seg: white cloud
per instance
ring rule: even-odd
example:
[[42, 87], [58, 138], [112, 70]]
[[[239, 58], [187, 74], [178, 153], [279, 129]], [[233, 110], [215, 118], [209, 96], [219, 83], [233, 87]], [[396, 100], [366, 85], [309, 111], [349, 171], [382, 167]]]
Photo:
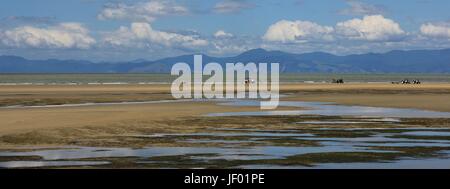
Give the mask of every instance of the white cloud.
[[312, 22], [306, 21], [295, 21], [281, 20], [270, 26], [263, 37], [263, 39], [268, 41], [289, 42], [299, 42], [311, 40], [332, 40], [333, 38], [332, 34], [334, 30], [332, 27], [326, 26], [322, 26], [318, 24]]
[[221, 56], [226, 55], [235, 55], [251, 49], [258, 48], [261, 41], [261, 38], [258, 37], [248, 36], [233, 35], [233, 37], [218, 37], [220, 38], [215, 37], [211, 40], [210, 44], [208, 47], [207, 52], [213, 55], [217, 55]]
[[172, 15], [183, 15], [188, 13], [190, 11], [186, 7], [176, 4], [171, 1], [165, 0], [152, 0], [147, 2], [141, 2], [133, 4], [123, 4], [125, 3], [110, 4], [106, 5], [101, 12], [97, 15], [98, 19], [103, 20], [113, 19], [114, 20], [124, 20], [141, 21], [150, 22], [161, 16]]
[[336, 32], [340, 35], [345, 37], [349, 39], [363, 40], [372, 41], [397, 41], [403, 38], [406, 34], [406, 32], [402, 30], [399, 24], [390, 19], [385, 18], [381, 15], [373, 15], [369, 16], [364, 16], [362, 20], [357, 18], [342, 22], [337, 23], [336, 28]]
[[350, 15], [367, 15], [382, 14], [385, 12], [385, 8], [382, 6], [369, 4], [361, 2], [357, 0], [347, 0], [347, 3], [350, 7], [339, 11], [339, 14]]
[[244, 0], [224, 0], [222, 1], [217, 3], [214, 8], [214, 12], [219, 13], [234, 13], [239, 12], [245, 9], [251, 8], [254, 6]]
[[0, 33], [1, 38], [0, 40], [5, 46], [20, 47], [47, 48], [74, 48], [85, 49], [89, 48], [96, 43], [96, 40], [89, 35], [89, 31], [82, 24], [78, 23], [61, 23], [57, 25], [45, 28], [39, 28], [31, 26], [23, 26], [4, 31]]
[[225, 32], [224, 30], [218, 30], [215, 34], [214, 32], [214, 37], [219, 38], [228, 38], [233, 37], [233, 34]]
[[131, 24], [130, 28], [122, 26], [117, 31], [109, 33], [104, 36], [103, 41], [108, 44], [115, 46], [135, 47], [139, 48], [146, 47], [150, 47], [154, 45], [162, 45], [168, 47], [178, 47], [189, 48], [193, 49], [199, 47], [208, 45], [208, 41], [203, 39], [199, 39], [198, 36], [186, 35], [175, 33], [160, 31], [153, 29], [149, 23], [137, 22]]
[[450, 23], [426, 23], [421, 25], [420, 30], [421, 34], [428, 37], [442, 38], [446, 38], [450, 39]]
[[223, 55], [240, 53], [245, 51], [250, 50], [250, 48], [246, 46], [243, 45], [229, 44], [225, 42], [221, 41], [216, 41], [212, 43], [212, 47], [208, 52], [214, 55]]

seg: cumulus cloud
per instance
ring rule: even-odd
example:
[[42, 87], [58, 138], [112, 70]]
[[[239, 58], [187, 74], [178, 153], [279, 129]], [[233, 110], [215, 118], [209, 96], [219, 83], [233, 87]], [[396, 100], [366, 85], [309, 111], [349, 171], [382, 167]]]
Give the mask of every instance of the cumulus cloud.
[[222, 1], [217, 3], [214, 8], [213, 11], [217, 13], [234, 13], [239, 12], [245, 9], [251, 8], [255, 5], [249, 3], [244, 0], [224, 0]]
[[342, 22], [337, 23], [336, 28], [336, 32], [340, 35], [345, 37], [349, 39], [363, 40], [372, 41], [397, 41], [402, 39], [406, 35], [405, 31], [401, 29], [400, 25], [394, 21], [390, 19], [385, 18], [381, 15], [373, 15], [369, 16], [364, 16], [362, 20], [357, 18]]
[[103, 41], [107, 44], [114, 46], [137, 47], [150, 47], [156, 45], [161, 45], [167, 47], [172, 47], [195, 48], [208, 45], [208, 41], [199, 38], [198, 36], [186, 35], [175, 33], [160, 31], [153, 29], [149, 23], [139, 22], [133, 22], [130, 27], [126, 27], [122, 26], [116, 31], [108, 33], [104, 36]]
[[332, 40], [333, 38], [332, 34], [334, 30], [332, 27], [326, 26], [322, 26], [318, 24], [308, 21], [295, 21], [281, 20], [270, 26], [263, 37], [263, 39], [267, 41], [288, 42], [299, 42], [311, 40]]
[[152, 0], [147, 2], [141, 2], [133, 4], [115, 3], [117, 4], [107, 4], [103, 9], [97, 16], [99, 20], [106, 20], [110, 19], [115, 20], [124, 20], [141, 21], [150, 22], [161, 16], [174, 15], [183, 15], [189, 12], [188, 8], [177, 4], [171, 1], [165, 0]]
[[210, 44], [208, 47], [207, 52], [212, 55], [224, 56], [225, 55], [235, 55], [246, 51], [252, 49], [253, 49], [261, 47], [259, 46], [261, 42], [261, 38], [257, 36], [239, 35], [234, 35], [231, 37], [214, 37], [210, 40]]
[[212, 48], [207, 52], [215, 55], [227, 55], [239, 53], [252, 49], [248, 46], [235, 44], [231, 44], [223, 41], [215, 41], [213, 42], [212, 43]]
[[233, 37], [233, 34], [225, 32], [224, 30], [218, 30], [218, 31], [214, 33], [214, 37], [219, 38], [228, 38]]
[[61, 23], [57, 25], [44, 28], [39, 28], [31, 26], [23, 26], [0, 32], [0, 38], [1, 43], [7, 46], [18, 47], [46, 48], [74, 48], [85, 49], [89, 48], [96, 43], [96, 40], [89, 35], [89, 30], [85, 28], [82, 24], [78, 23]]
[[420, 28], [420, 33], [425, 36], [429, 37], [438, 38], [445, 38], [450, 39], [450, 23], [424, 23], [426, 24], [422, 24]]
[[348, 15], [367, 15], [382, 14], [385, 12], [385, 8], [384, 7], [379, 5], [375, 5], [364, 3], [360, 1], [356, 0], [347, 0], [347, 3], [350, 7], [339, 11], [339, 14]]

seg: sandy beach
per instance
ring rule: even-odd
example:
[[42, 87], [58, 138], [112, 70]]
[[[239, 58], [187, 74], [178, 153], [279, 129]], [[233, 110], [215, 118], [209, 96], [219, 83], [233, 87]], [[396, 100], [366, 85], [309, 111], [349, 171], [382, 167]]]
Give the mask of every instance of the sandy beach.
[[[354, 131], [313, 130], [318, 128], [357, 129], [363, 124], [368, 128], [384, 128], [395, 137], [412, 137], [393, 135], [398, 132], [390, 128], [408, 128], [421, 127], [450, 128], [448, 119], [404, 119], [400, 122], [394, 121], [369, 121], [359, 118], [336, 116], [302, 116], [210, 117], [204, 116], [210, 113], [239, 112], [260, 112], [259, 107], [236, 106], [226, 106], [210, 101], [174, 101], [169, 91], [169, 85], [17, 85], [13, 86], [0, 86], [0, 150], [43, 147], [45, 148], [67, 146], [139, 148], [158, 147], [168, 148], [221, 147], [238, 142], [238, 148], [255, 148], [259, 146], [302, 147], [312, 148], [320, 146], [318, 142], [308, 139], [298, 140], [289, 136], [295, 136], [298, 129], [302, 132], [312, 132], [311, 136], [328, 137], [369, 137], [373, 131]], [[329, 102], [342, 105], [356, 105], [380, 107], [408, 108], [446, 112], [450, 112], [450, 84], [438, 83], [415, 85], [400, 85], [376, 83], [352, 83], [343, 85], [331, 84], [281, 84], [282, 101]], [[327, 162], [331, 158], [344, 161], [374, 161], [386, 159], [392, 160], [401, 157], [414, 157], [424, 153], [431, 157], [436, 151], [448, 149], [439, 147], [427, 148], [418, 147], [404, 148], [395, 148], [380, 146], [383, 150], [395, 149], [398, 153], [325, 153], [317, 157], [313, 155], [291, 156], [284, 151], [278, 152], [289, 159], [282, 160], [276, 159], [268, 161], [236, 161], [222, 162], [210, 161], [207, 166], [214, 167], [230, 167], [251, 164], [290, 164], [309, 165], [313, 162]], [[165, 166], [165, 163], [142, 165], [135, 162], [140, 160], [125, 158], [113, 159], [106, 157], [91, 160], [113, 162], [108, 167], [145, 167], [149, 168]], [[197, 162], [186, 156], [169, 157], [169, 167], [193, 167]], [[18, 160], [23, 161], [34, 157], [0, 157], [4, 161]], [[275, 110], [302, 110], [302, 107], [280, 107]], [[259, 136], [251, 131], [275, 132], [267, 136]], [[424, 139], [442, 139], [447, 140], [446, 136], [432, 136]], [[214, 129], [231, 129], [229, 133], [222, 134]], [[277, 132], [295, 132], [284, 137]], [[135, 104], [127, 104], [122, 102], [146, 102]], [[173, 163], [185, 160], [186, 165]], [[164, 156], [156, 160], [167, 162]], [[295, 124], [300, 122], [311, 123], [303, 125]], [[314, 122], [324, 122], [317, 126]], [[232, 132], [237, 129], [238, 134]]]
[[[148, 104], [95, 106], [81, 107], [35, 108], [5, 108], [5, 106], [18, 105], [49, 105], [86, 103], [150, 101], [167, 100], [173, 100], [170, 94], [169, 85], [75, 85], [44, 85], [40, 86], [32, 85], [17, 86], [0, 86], [0, 102], [4, 107], [0, 109], [0, 134], [4, 135], [16, 132], [28, 132], [36, 130], [55, 128], [80, 127], [88, 126], [101, 127], [123, 123], [144, 122], [178, 118], [189, 116], [197, 116], [211, 112], [248, 111], [255, 111], [259, 108], [251, 107], [241, 107], [219, 106], [212, 102], [181, 102]], [[330, 84], [283, 84], [280, 89], [281, 93], [288, 94], [283, 100], [330, 102], [347, 105], [360, 105], [381, 107], [414, 108], [438, 111], [450, 111], [450, 84], [439, 84], [405, 85], [381, 84], [346, 84], [342, 85]], [[278, 109], [286, 109], [284, 106]]]
[[292, 84], [282, 85], [281, 91], [288, 93], [290, 92], [294, 93], [293, 95], [283, 99], [284, 100], [316, 101], [323, 102], [329, 102], [347, 105], [358, 105], [380, 107], [409, 108], [413, 108], [437, 111], [442, 111], [446, 112], [450, 111], [450, 84], [444, 83], [435, 83], [416, 85], [408, 85], [386, 84], [373, 83], [371, 84], [360, 83], [358, 84], [346, 84], [342, 85], [324, 84]]

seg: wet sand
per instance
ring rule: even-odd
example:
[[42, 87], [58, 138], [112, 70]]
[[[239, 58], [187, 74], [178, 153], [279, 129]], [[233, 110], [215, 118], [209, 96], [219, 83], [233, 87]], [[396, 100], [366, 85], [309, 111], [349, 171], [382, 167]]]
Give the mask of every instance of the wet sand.
[[98, 103], [116, 102], [137, 101], [166, 100], [173, 99], [170, 93], [170, 85], [161, 85], [155, 84], [153, 85], [14, 85], [10, 86], [6, 85], [0, 85], [0, 106], [29, 105], [46, 105], [69, 104], [87, 103], [91, 102]]
[[84, 127], [88, 126], [99, 127], [105, 127], [117, 125], [122, 125], [144, 122], [158, 121], [183, 117], [197, 116], [204, 115], [210, 112], [250, 111], [256, 111], [260, 109], [256, 107], [246, 107], [218, 106], [212, 102], [170, 102], [166, 103], [147, 104], [129, 105], [117, 105], [99, 106], [77, 107], [40, 108], [24, 108], [0, 109], [0, 134], [7, 134], [24, 131], [27, 132], [35, 130], [74, 127]]
[[[104, 135], [123, 133], [123, 134], [136, 132], [140, 129], [152, 130], [165, 128], [181, 131], [190, 131], [194, 130], [189, 121], [185, 122], [186, 128], [173, 128], [166, 122], [175, 120], [179, 121], [213, 112], [259, 111], [259, 107], [243, 107], [219, 106], [212, 102], [178, 102], [174, 103], [119, 105], [75, 107], [41, 108], [0, 108], [0, 136], [20, 135], [22, 139], [15, 142], [22, 144], [35, 144], [46, 143], [51, 140], [51, 136], [66, 134], [75, 138], [82, 135], [88, 135], [92, 138]], [[450, 111], [450, 84], [395, 85], [391, 84], [346, 84], [342, 85], [332, 84], [282, 84], [281, 93], [289, 94], [284, 100], [314, 101], [325, 102], [333, 102], [341, 104], [392, 107], [409, 108], [420, 108], [439, 111]], [[0, 102], [9, 102], [2, 105], [29, 105], [20, 102], [31, 101], [30, 105], [38, 105], [68, 103], [109, 102], [159, 100], [172, 99], [169, 92], [169, 85], [79, 85], [25, 86], [0, 86]], [[8, 140], [9, 143], [0, 143], [0, 145], [13, 145], [15, 140]], [[66, 99], [56, 103], [48, 99]], [[41, 142], [39, 138], [45, 138], [50, 138]], [[279, 110], [290, 109], [281, 106]], [[245, 125], [247, 121], [242, 121], [240, 125]], [[90, 131], [84, 132], [86, 127]]]
[[409, 108], [439, 111], [450, 112], [450, 84], [442, 83], [437, 83], [417, 85], [380, 84], [375, 83], [373, 84], [345, 84], [341, 85], [337, 84], [314, 84], [284, 85], [280, 88], [285, 92], [295, 93], [294, 94], [282, 100], [330, 102], [345, 105], [356, 105], [380, 107], [405, 108]]
[[[427, 83], [419, 85], [405, 85], [382, 83], [361, 83], [339, 84], [316, 83], [312, 84], [297, 83], [285, 84], [280, 85], [280, 93], [291, 94], [282, 100], [292, 100], [330, 102], [347, 105], [360, 105], [405, 108], [417, 108], [440, 111], [450, 111], [450, 83]], [[164, 84], [154, 84], [150, 85], [18, 85], [14, 86], [0, 85], [0, 106], [27, 105], [72, 104], [95, 102], [96, 103], [165, 100], [173, 99], [170, 93], [170, 85]]]

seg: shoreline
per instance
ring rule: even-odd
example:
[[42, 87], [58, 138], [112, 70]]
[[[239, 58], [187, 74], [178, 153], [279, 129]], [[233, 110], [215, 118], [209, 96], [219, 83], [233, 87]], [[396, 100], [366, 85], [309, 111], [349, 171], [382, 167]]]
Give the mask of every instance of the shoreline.
[[[439, 158], [438, 154], [444, 150], [450, 150], [450, 118], [415, 118], [379, 119], [348, 116], [340, 116], [333, 113], [349, 107], [330, 110], [333, 114], [318, 115], [230, 116], [204, 116], [210, 113], [243, 112], [261, 112], [260, 107], [219, 105], [217, 101], [190, 101], [182, 102], [170, 100], [166, 103], [152, 103], [171, 98], [168, 85], [75, 85], [71, 86], [0, 86], [0, 102], [4, 104], [43, 104], [42, 108], [0, 108], [0, 155], [0, 166], [13, 168], [40, 165], [36, 168], [60, 168], [64, 167], [85, 168], [194, 168], [199, 166], [198, 160], [202, 160], [201, 168], [230, 168], [242, 166], [266, 166], [301, 165], [314, 166], [323, 163], [345, 163], [340, 165], [362, 162], [372, 163], [385, 160], [395, 160], [399, 158]], [[281, 84], [282, 101], [300, 101], [333, 102], [333, 104], [393, 107], [398, 106], [409, 108], [440, 110], [450, 113], [450, 84], [395, 85], [389, 84]], [[292, 102], [284, 102], [290, 106], [281, 106], [274, 110], [284, 112], [310, 110], [296, 105]], [[89, 103], [105, 103], [110, 105], [76, 106], [78, 102]], [[69, 106], [61, 105], [44, 107], [48, 104], [69, 103]], [[122, 101], [152, 101], [126, 104]], [[55, 164], [51, 157], [55, 157], [60, 164]], [[100, 162], [107, 162], [109, 164], [93, 165]], [[75, 154], [85, 154], [78, 158]], [[127, 154], [138, 154], [131, 157]], [[66, 145], [69, 149], [61, 148]]]
[[[18, 131], [30, 132], [37, 129], [53, 128], [82, 127], [89, 126], [101, 128], [107, 126], [125, 123], [153, 122], [168, 119], [172, 119], [202, 115], [213, 112], [260, 111], [258, 107], [230, 107], [217, 105], [213, 102], [152, 103], [147, 105], [145, 101], [173, 100], [170, 94], [170, 85], [107, 85], [100, 86], [79, 85], [75, 86], [0, 86], [0, 104], [20, 105], [26, 102], [30, 105], [48, 105], [69, 104], [67, 107], [53, 108], [0, 108], [0, 119], [5, 121], [0, 122], [0, 135]], [[438, 84], [409, 85], [377, 84], [286, 84], [280, 86], [280, 93], [289, 95], [281, 98], [281, 101], [301, 101], [330, 102], [343, 105], [356, 105], [378, 107], [407, 108], [437, 111], [450, 112], [450, 84]], [[78, 106], [70, 107], [70, 104], [85, 104], [86, 103], [99, 103], [112, 104], [107, 106]], [[135, 104], [127, 104], [121, 102], [132, 102], [139, 101]], [[279, 110], [290, 110], [285, 107], [279, 107]]]
[[[280, 84], [281, 101], [303, 101], [326, 102], [344, 105], [355, 105], [379, 107], [406, 108], [410, 108], [450, 112], [450, 83], [428, 83], [417, 85], [403, 85], [379, 83], [351, 83], [341, 84], [319, 83], [310, 84], [308, 83], [297, 84]], [[170, 85], [164, 84], [140, 85], [133, 85], [26, 85], [0, 86], [0, 109], [5, 109], [18, 107], [65, 106], [81, 106], [94, 104], [115, 104], [134, 103], [138, 104], [152, 101], [169, 100], [175, 100], [170, 93]]]
[[[3, 82], [5, 83], [0, 82], [0, 86], [75, 86], [81, 86], [88, 85], [86, 86], [97, 85], [112, 85], [110, 86], [119, 85], [170, 85], [172, 82], [122, 82], [94, 82], [88, 83], [68, 82], [64, 83], [52, 82], [52, 83], [34, 82], [36, 83], [30, 82], [13, 83], [7, 82]], [[405, 84], [397, 83], [393, 83], [390, 81], [348, 81], [344, 84], [382, 84], [403, 85], [407, 85]], [[281, 81], [278, 83], [283, 84], [334, 84], [327, 80], [325, 81]], [[433, 81], [431, 82], [423, 82], [419, 85], [428, 84], [450, 84], [450, 82], [446, 81]], [[415, 84], [406, 84], [409, 85], [417, 85]]]

